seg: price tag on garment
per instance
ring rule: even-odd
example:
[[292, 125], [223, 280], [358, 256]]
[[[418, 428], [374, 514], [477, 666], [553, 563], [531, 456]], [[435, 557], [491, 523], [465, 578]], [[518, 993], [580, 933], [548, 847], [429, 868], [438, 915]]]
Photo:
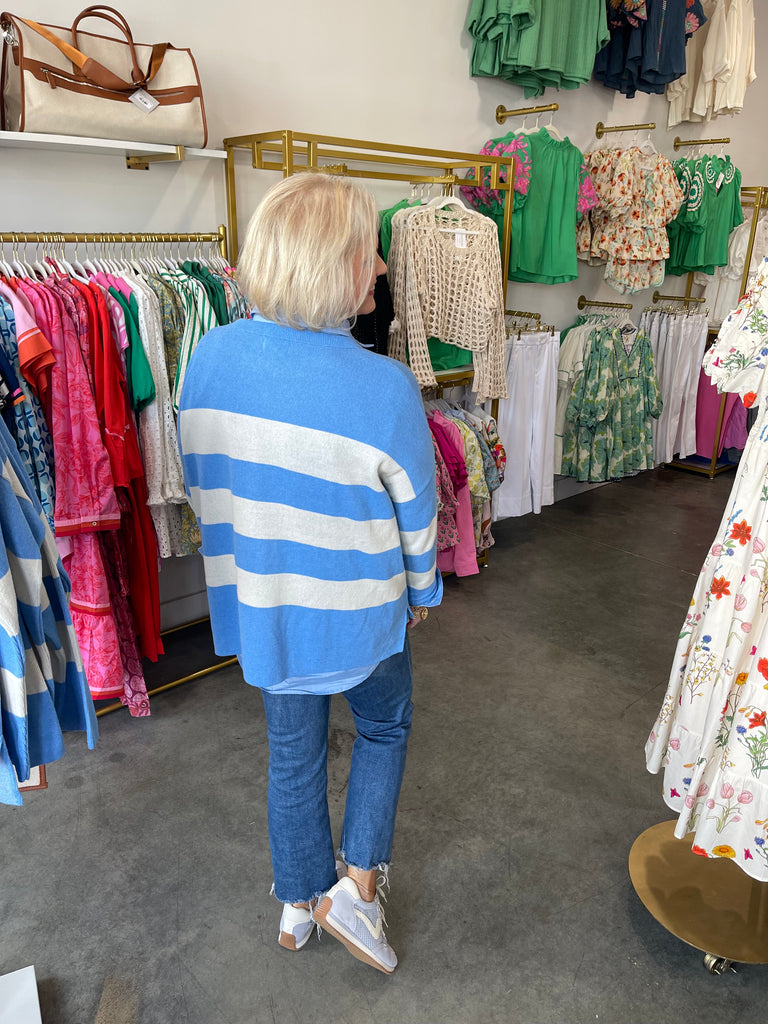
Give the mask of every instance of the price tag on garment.
[[467, 247], [467, 232], [463, 229], [457, 229], [455, 232], [455, 246], [462, 249]]
[[143, 89], [139, 88], [132, 93], [129, 97], [130, 101], [139, 109], [146, 113], [150, 113], [159, 105], [159, 101]]
[[716, 181], [716, 192], [720, 192], [719, 191], [725, 179], [725, 175], [722, 171]]

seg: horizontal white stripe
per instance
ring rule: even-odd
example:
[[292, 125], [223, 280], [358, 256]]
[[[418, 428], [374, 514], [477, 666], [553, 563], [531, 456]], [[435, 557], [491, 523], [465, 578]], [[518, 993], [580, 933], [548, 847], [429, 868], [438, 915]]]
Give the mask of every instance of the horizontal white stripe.
[[437, 528], [437, 517], [435, 516], [429, 526], [422, 530], [416, 531], [405, 531], [400, 534], [400, 541], [402, 550], [404, 554], [414, 556], [419, 556], [430, 551], [435, 544]]
[[17, 598], [24, 604], [34, 607], [41, 605], [44, 611], [49, 605], [47, 593], [42, 585], [42, 571], [41, 560], [37, 558], [26, 559], [17, 557], [12, 551], [7, 550], [8, 563], [11, 570]]
[[351, 611], [374, 607], [398, 599], [405, 591], [405, 572], [386, 580], [373, 580], [331, 581], [292, 574], [276, 574], [266, 575], [254, 574], [236, 566], [233, 555], [204, 557], [206, 582], [209, 587], [236, 585], [239, 601], [251, 607], [264, 608], [292, 605], [319, 610]]
[[20, 718], [26, 718], [27, 712], [26, 698], [27, 690], [24, 678], [18, 676], [4, 667], [0, 667], [0, 703], [5, 711]]
[[310, 545], [331, 550], [354, 550], [369, 554], [378, 554], [392, 549], [400, 543], [396, 518], [357, 521], [344, 517], [317, 513], [283, 504], [257, 501], [235, 496], [225, 489], [204, 490], [194, 486], [190, 491], [192, 503], [203, 524], [209, 525], [232, 522], [237, 535], [256, 539], [285, 541]]
[[377, 491], [386, 489], [395, 502], [411, 501], [415, 495], [406, 471], [386, 453], [368, 444], [330, 432], [243, 414], [211, 409], [197, 408], [183, 411], [180, 418], [180, 437], [184, 454], [214, 455], [220, 454], [236, 459], [285, 469], [334, 483], [356, 486], [365, 486]]
[[436, 568], [434, 564], [429, 570], [421, 573], [415, 573], [410, 571], [406, 571], [406, 580], [409, 588], [419, 590], [424, 590], [434, 586]]

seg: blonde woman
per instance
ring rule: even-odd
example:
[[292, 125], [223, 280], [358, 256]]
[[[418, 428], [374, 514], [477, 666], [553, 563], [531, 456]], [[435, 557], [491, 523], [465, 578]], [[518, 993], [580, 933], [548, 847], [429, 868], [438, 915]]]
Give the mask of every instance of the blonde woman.
[[[388, 871], [411, 718], [412, 675], [407, 630], [441, 601], [442, 585], [436, 566], [436, 493], [433, 448], [417, 383], [407, 366], [365, 350], [350, 335], [350, 320], [374, 309], [375, 278], [387, 269], [377, 254], [377, 217], [373, 197], [347, 180], [304, 173], [283, 180], [269, 191], [251, 220], [238, 266], [238, 278], [254, 308], [252, 318], [209, 331], [190, 358], [181, 398], [179, 436], [189, 497], [199, 522], [216, 652], [237, 655], [246, 681], [262, 690], [270, 749], [268, 811], [275, 894], [283, 904], [278, 943], [287, 949], [302, 949], [317, 922], [361, 960], [389, 975], [398, 961], [384, 933], [376, 879]], [[338, 877], [327, 800], [328, 723], [331, 694], [344, 693], [356, 725], [339, 855], [345, 867]]]

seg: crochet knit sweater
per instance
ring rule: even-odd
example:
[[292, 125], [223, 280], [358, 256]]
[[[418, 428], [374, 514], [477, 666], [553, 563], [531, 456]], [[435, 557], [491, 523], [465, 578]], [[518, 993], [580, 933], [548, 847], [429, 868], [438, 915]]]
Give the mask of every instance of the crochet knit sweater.
[[436, 567], [436, 496], [434, 452], [419, 390], [411, 371], [395, 361], [363, 349], [346, 331], [316, 333], [250, 319], [210, 330], [195, 349], [187, 369], [180, 403], [179, 436], [188, 496], [199, 522], [216, 653], [238, 655], [247, 682], [269, 690], [290, 677], [338, 671], [378, 662], [402, 650], [409, 604], [435, 606], [442, 597], [442, 582]]
[[405, 362], [407, 342], [409, 363], [421, 386], [436, 384], [426, 340], [431, 336], [474, 352], [475, 373], [473, 385], [479, 403], [489, 398], [507, 398], [505, 366], [504, 296], [497, 227], [492, 220], [457, 204], [443, 210], [429, 206], [399, 210], [392, 219], [392, 240], [388, 256], [388, 274], [394, 302], [395, 319], [390, 330], [389, 356]]

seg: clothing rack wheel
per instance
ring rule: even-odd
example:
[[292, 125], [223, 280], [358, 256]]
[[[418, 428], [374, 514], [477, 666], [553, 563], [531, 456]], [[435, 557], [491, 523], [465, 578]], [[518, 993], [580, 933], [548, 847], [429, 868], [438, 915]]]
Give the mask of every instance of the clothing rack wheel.
[[675, 820], [656, 824], [637, 837], [629, 855], [629, 874], [636, 893], [646, 908], [659, 923], [679, 939], [704, 953], [703, 965], [711, 974], [721, 975], [735, 963], [768, 964], [768, 885], [751, 877], [727, 857], [709, 858], [692, 853], [692, 837], [680, 840], [674, 836]]

